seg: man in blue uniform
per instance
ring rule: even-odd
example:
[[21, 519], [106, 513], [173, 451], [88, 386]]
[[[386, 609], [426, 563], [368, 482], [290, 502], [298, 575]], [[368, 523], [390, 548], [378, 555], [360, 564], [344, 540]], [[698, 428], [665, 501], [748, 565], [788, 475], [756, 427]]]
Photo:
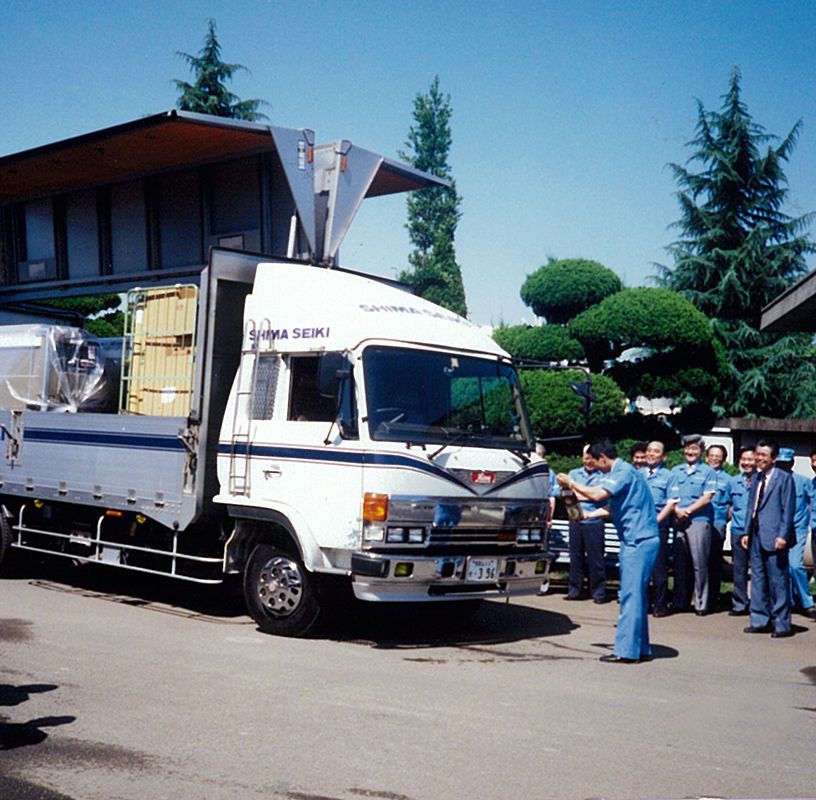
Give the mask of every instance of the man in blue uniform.
[[650, 489], [656, 509], [660, 540], [660, 545], [652, 579], [651, 606], [655, 617], [669, 616], [668, 564], [670, 520], [673, 510], [673, 503], [669, 502], [668, 491], [670, 480], [670, 471], [665, 466], [665, 444], [660, 441], [650, 441], [645, 449], [646, 463], [640, 470]]
[[[814, 568], [814, 581], [816, 581], [816, 530], [812, 526], [811, 531], [811, 552], [812, 564]], [[811, 467], [815, 474], [816, 472], [816, 448], [810, 454]], [[811, 492], [813, 497], [816, 498], [816, 477], [814, 477], [811, 482]], [[816, 514], [814, 514], [811, 523], [816, 522]]]
[[795, 487], [792, 475], [774, 466], [779, 450], [777, 442], [767, 438], [758, 442], [754, 451], [757, 474], [752, 486], [749, 501], [751, 520], [749, 539], [751, 576], [750, 625], [744, 629], [745, 633], [770, 633], [775, 638], [785, 638], [793, 635], [791, 623], [789, 560], [789, 549], [794, 540], [793, 520], [795, 508]]
[[[606, 502], [595, 502], [577, 498], [580, 502], [581, 520], [569, 520], [569, 552], [570, 556], [568, 586], [565, 600], [576, 600], [581, 599], [585, 573], [588, 573], [589, 593], [594, 603], [600, 604], [606, 601], [606, 570], [604, 556], [604, 521], [610, 517]], [[601, 479], [601, 474], [594, 466], [586, 445], [583, 450], [583, 466], [569, 471], [569, 478], [580, 484], [591, 486], [597, 485]]]
[[730, 527], [733, 579], [732, 607], [729, 616], [743, 616], [748, 614], [748, 579], [749, 553], [747, 547], [743, 542], [743, 537], [748, 531], [748, 523], [750, 516], [748, 512], [749, 495], [754, 474], [754, 447], [743, 447], [740, 452], [739, 459], [740, 474], [731, 477], [730, 488]]
[[571, 489], [578, 497], [598, 503], [609, 502], [613, 520], [621, 540], [620, 559], [620, 609], [613, 652], [600, 658], [602, 662], [631, 664], [652, 660], [648, 629], [647, 588], [659, 549], [659, 534], [655, 506], [646, 480], [634, 467], [618, 457], [615, 445], [608, 439], [601, 439], [590, 446], [589, 451], [594, 467], [604, 475], [598, 486], [578, 484], [563, 472], [556, 477], [563, 489]]
[[780, 448], [776, 466], [792, 474], [796, 492], [796, 501], [794, 513], [794, 531], [796, 540], [789, 550], [789, 569], [793, 606], [797, 606], [803, 615], [816, 620], [816, 610], [813, 597], [809, 589], [807, 572], [804, 566], [804, 552], [811, 520], [812, 494], [812, 482], [803, 476], [793, 471], [795, 452], [790, 448]]
[[722, 557], [726, 533], [728, 510], [730, 502], [730, 477], [723, 467], [727, 458], [727, 452], [724, 446], [719, 444], [711, 444], [706, 451], [707, 465], [712, 468], [717, 477], [717, 490], [712, 499], [711, 504], [713, 512], [713, 518], [708, 568], [709, 597], [707, 611], [712, 612], [718, 611], [720, 606], [720, 596], [722, 577]]
[[675, 573], [674, 610], [685, 611], [690, 601], [691, 580], [688, 566], [690, 561], [693, 572], [693, 598], [695, 613], [701, 616], [707, 613], [709, 587], [708, 582], [708, 567], [713, 519], [712, 499], [717, 490], [717, 475], [701, 459], [705, 444], [700, 434], [692, 434], [682, 438], [686, 463], [676, 466], [672, 471], [672, 479], [669, 490], [669, 496], [678, 500], [674, 508], [675, 518]]

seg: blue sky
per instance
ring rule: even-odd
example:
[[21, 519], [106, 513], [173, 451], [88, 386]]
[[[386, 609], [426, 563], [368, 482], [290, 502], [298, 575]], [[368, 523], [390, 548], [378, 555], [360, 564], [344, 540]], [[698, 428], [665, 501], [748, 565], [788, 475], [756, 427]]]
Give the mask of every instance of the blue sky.
[[[393, 158], [404, 145], [416, 92], [425, 92], [436, 73], [453, 106], [451, 167], [463, 202], [456, 242], [472, 320], [481, 324], [533, 320], [518, 296], [521, 284], [548, 256], [593, 258], [616, 271], [627, 285], [647, 285], [655, 262], [664, 262], [678, 208], [668, 162], [685, 162], [694, 131], [697, 98], [709, 109], [718, 109], [733, 65], [743, 72], [743, 98], [757, 122], [781, 137], [801, 118], [805, 126], [787, 170], [791, 215], [816, 210], [816, 2], [771, 2], [521, 1], [293, 2], [286, 0], [83, 2], [4, 0], [0, 37], [0, 156], [172, 108], [177, 95], [171, 79], [190, 77], [175, 51], [198, 52], [210, 17], [216, 18], [224, 59], [250, 67], [230, 85], [237, 95], [267, 99], [269, 120], [280, 126], [313, 128], [320, 143], [342, 138]], [[405, 265], [410, 246], [405, 229], [405, 196], [400, 195], [366, 201], [341, 250], [343, 265], [394, 277]]]

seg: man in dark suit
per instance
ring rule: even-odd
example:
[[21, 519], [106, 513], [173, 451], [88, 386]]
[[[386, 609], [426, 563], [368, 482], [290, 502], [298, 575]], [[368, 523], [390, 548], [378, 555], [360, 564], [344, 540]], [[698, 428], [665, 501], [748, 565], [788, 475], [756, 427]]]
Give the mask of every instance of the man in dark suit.
[[752, 483], [748, 506], [750, 517], [748, 540], [751, 571], [750, 626], [744, 629], [746, 633], [770, 633], [773, 638], [792, 637], [791, 620], [790, 585], [788, 566], [788, 550], [795, 540], [793, 522], [796, 499], [796, 491], [792, 475], [774, 465], [780, 449], [773, 439], [761, 439], [755, 447], [756, 475]]

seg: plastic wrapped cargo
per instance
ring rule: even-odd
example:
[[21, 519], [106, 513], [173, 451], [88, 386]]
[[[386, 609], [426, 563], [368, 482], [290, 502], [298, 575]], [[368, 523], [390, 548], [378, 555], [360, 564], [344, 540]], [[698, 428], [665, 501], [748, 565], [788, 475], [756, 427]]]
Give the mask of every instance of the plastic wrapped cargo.
[[105, 370], [105, 359], [98, 341], [83, 330], [74, 327], [40, 324], [0, 326], [0, 408], [11, 410], [35, 409], [44, 411], [69, 412], [107, 411], [115, 408], [115, 391]]

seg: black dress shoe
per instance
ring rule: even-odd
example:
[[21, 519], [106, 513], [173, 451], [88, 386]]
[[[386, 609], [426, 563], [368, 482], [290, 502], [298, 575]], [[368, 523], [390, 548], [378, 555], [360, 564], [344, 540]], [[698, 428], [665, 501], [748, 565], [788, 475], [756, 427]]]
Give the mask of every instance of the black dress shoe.
[[775, 631], [771, 633], [771, 638], [786, 638], [791, 637], [795, 634], [793, 630], [787, 630], [783, 631]]
[[671, 615], [671, 611], [667, 609], [658, 609], [653, 612], [653, 617], [658, 618], [667, 617]]
[[811, 619], [816, 620], [816, 606], [806, 609], [801, 610], [801, 615], [807, 617]]
[[650, 653], [650, 654], [642, 654], [638, 660], [639, 663], [643, 663], [652, 661], [654, 659], [654, 655]]
[[593, 599], [593, 603], [596, 604], [606, 604], [608, 601], [605, 599], [599, 599], [595, 598], [597, 599]]
[[631, 659], [618, 656], [614, 654], [607, 654], [599, 658], [599, 662], [610, 663], [633, 664], [638, 663], [638, 659]]
[[767, 626], [757, 627], [749, 626], [743, 629], [743, 633], [756, 634], [770, 633], [772, 629], [770, 625], [765, 625]]
[[577, 601], [581, 599], [581, 596], [571, 595], [568, 594], [564, 596], [564, 600], [571, 601]]
[[729, 616], [736, 617], [743, 616], [747, 616], [750, 612], [746, 609], [742, 610], [733, 610], [729, 611]]

